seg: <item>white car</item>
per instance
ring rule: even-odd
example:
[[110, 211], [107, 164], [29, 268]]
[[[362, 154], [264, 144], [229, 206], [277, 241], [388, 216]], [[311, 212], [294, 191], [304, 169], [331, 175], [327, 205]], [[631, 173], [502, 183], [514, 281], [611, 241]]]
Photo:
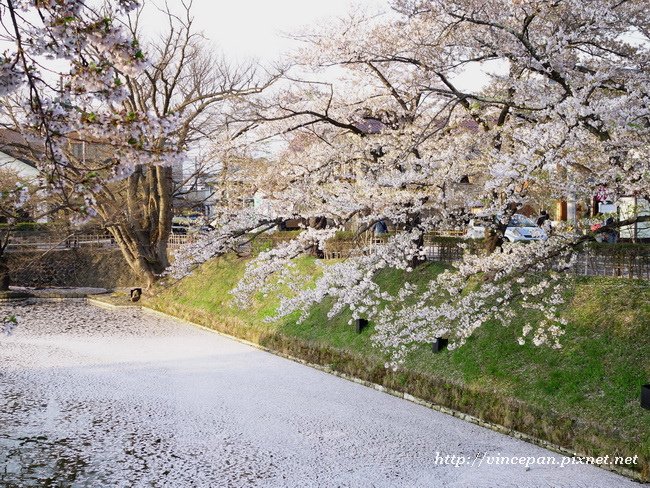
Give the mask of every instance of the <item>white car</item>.
[[[548, 237], [545, 231], [529, 218], [521, 214], [514, 214], [510, 219], [504, 235], [505, 239], [510, 242], [531, 241], [546, 240]], [[465, 238], [476, 239], [485, 237], [485, 222], [477, 219], [471, 219], [468, 228]]]

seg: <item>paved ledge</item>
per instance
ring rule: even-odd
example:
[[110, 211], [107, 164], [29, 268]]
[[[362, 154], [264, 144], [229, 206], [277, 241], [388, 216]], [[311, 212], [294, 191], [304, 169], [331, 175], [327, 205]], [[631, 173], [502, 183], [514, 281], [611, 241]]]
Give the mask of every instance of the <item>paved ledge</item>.
[[73, 298], [85, 298], [89, 295], [96, 295], [108, 293], [108, 290], [104, 288], [82, 287], [63, 287], [41, 288], [19, 287], [10, 287], [9, 292], [0, 292], [0, 299], [13, 299], [36, 298], [58, 299]]
[[86, 301], [96, 306], [108, 309], [137, 308], [143, 308], [141, 305], [127, 301], [126, 299], [118, 303], [117, 300], [112, 300], [110, 296], [106, 295], [107, 296], [101, 298], [94, 296], [87, 296]]

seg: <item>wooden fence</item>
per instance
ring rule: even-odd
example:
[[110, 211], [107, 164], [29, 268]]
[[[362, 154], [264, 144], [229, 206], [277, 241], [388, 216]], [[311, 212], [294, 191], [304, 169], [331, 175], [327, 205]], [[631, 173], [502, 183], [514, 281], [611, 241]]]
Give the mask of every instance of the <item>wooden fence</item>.
[[572, 269], [573, 273], [584, 276], [607, 276], [650, 280], [650, 244], [644, 247], [638, 246], [631, 248], [619, 247], [614, 243], [610, 249], [588, 249], [582, 252], [578, 255], [576, 263]]
[[[17, 232], [12, 235], [7, 248], [7, 252], [29, 251], [41, 251], [75, 249], [84, 248], [108, 249], [117, 248], [118, 246], [113, 236], [109, 233], [67, 234], [69, 235], [47, 232]], [[176, 248], [194, 241], [194, 235], [183, 235], [173, 234], [169, 236], [168, 244], [169, 248]]]
[[[324, 251], [325, 259], [340, 259], [355, 256], [372, 254], [376, 251], [377, 247], [385, 243], [388, 239], [389, 235], [381, 236], [377, 236], [370, 232], [366, 232], [354, 239], [332, 239], [326, 243]], [[424, 250], [426, 259], [434, 261], [454, 261], [462, 259], [462, 249], [457, 245], [458, 239], [464, 235], [464, 231], [450, 230], [452, 231], [438, 231], [425, 234], [424, 239]]]
[[[650, 280], [650, 245], [640, 245], [610, 244], [584, 250], [579, 253], [575, 264], [571, 270], [575, 275], [590, 276], [600, 276], [619, 277]], [[462, 260], [464, 251], [459, 240], [434, 234], [427, 234], [424, 238], [423, 250], [426, 260], [452, 263]], [[375, 238], [366, 242], [348, 240], [334, 240], [326, 243], [324, 253], [325, 259], [338, 259], [365, 254], [372, 254], [378, 251], [380, 245], [386, 242], [386, 238]], [[468, 246], [477, 245], [478, 241], [467, 240], [461, 242]]]
[[[611, 276], [650, 280], [650, 245], [611, 244], [588, 248], [579, 254], [572, 272], [578, 275], [589, 276]], [[13, 235], [6, 252], [29, 251], [43, 251], [87, 248], [106, 249], [118, 248], [117, 244], [109, 233], [96, 233], [63, 235], [47, 232], [29, 231], [31, 232], [18, 232]], [[464, 250], [459, 244], [463, 242], [470, 246], [477, 241], [468, 240], [462, 242], [455, 231], [441, 233], [430, 233], [425, 235], [423, 249], [426, 260], [452, 263], [462, 259]], [[335, 239], [327, 242], [324, 251], [324, 259], [340, 259], [374, 253], [387, 241], [388, 236], [376, 236], [371, 233], [365, 233], [355, 239]], [[169, 248], [174, 249], [194, 241], [195, 235], [186, 235], [172, 234], [168, 242]]]

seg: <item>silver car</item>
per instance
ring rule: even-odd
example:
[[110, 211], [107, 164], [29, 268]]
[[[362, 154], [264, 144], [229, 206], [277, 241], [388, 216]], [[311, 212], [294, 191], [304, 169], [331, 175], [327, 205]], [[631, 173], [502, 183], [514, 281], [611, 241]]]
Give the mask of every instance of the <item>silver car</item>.
[[[527, 217], [521, 214], [514, 214], [510, 219], [504, 235], [505, 239], [510, 242], [531, 241], [546, 240], [548, 237], [547, 233], [533, 221]], [[468, 228], [465, 238], [477, 239], [485, 236], [486, 222], [478, 219], [471, 219]]]

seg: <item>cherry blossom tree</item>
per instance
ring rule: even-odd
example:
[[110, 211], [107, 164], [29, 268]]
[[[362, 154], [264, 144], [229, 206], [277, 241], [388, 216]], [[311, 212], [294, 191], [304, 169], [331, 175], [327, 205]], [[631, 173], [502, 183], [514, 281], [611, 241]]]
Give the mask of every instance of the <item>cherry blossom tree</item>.
[[[141, 110], [129, 110], [129, 80], [137, 77], [149, 66], [138, 39], [123, 25], [126, 17], [138, 7], [137, 1], [121, 0], [97, 6], [83, 1], [28, 2], [7, 0], [0, 3], [0, 13], [3, 19], [2, 40], [12, 48], [4, 52], [0, 69], [5, 123], [20, 130], [39, 157], [38, 166], [41, 188], [83, 218], [97, 216], [99, 196], [111, 190], [109, 183], [127, 178], [141, 165], [163, 167], [170, 165], [183, 156], [176, 142], [177, 121], [169, 114], [157, 114]], [[73, 148], [87, 143], [110, 146], [110, 156], [102, 159], [101, 164], [78, 157]]]
[[[153, 132], [148, 136], [151, 144], [161, 150], [170, 143], [179, 155], [189, 150], [197, 151], [209, 141], [218, 139], [226, 124], [223, 112], [236, 98], [260, 92], [275, 81], [275, 76], [266, 73], [259, 75], [253, 65], [234, 66], [214, 53], [202, 34], [194, 30], [191, 3], [182, 2], [182, 17], [167, 9], [163, 13], [169, 24], [167, 29], [160, 39], [144, 44], [150, 63], [139, 75], [125, 77], [129, 95], [122, 105], [128, 113], [146, 113], [155, 119], [173, 119], [175, 127], [169, 133]], [[120, 246], [129, 265], [151, 285], [169, 265], [167, 244], [171, 229], [174, 197], [182, 193], [184, 184], [196, 176], [206, 165], [196, 166], [194, 171], [174, 177], [173, 164], [150, 164], [142, 163], [135, 166], [120, 189], [103, 192], [95, 201], [99, 215]], [[144, 38], [140, 31], [139, 15], [130, 19], [130, 31], [135, 39]]]
[[[129, 266], [150, 286], [168, 265], [167, 244], [171, 229], [173, 199], [189, 176], [181, 173], [190, 150], [196, 151], [203, 142], [215, 136], [226, 124], [220, 111], [236, 97], [259, 92], [275, 79], [269, 75], [259, 76], [253, 66], [232, 66], [212, 52], [204, 37], [194, 29], [190, 3], [181, 2], [180, 14], [166, 7], [159, 15], [169, 24], [158, 40], [148, 41], [141, 29], [142, 6], [132, 1], [105, 2], [100, 8], [83, 1], [37, 3], [6, 1], [1, 7], [11, 21], [6, 27], [5, 38], [16, 47], [3, 58], [2, 75], [7, 120], [27, 134], [44, 155], [40, 170], [46, 187], [81, 218], [95, 218], [111, 232]], [[11, 93], [26, 94], [28, 101], [22, 97], [8, 98]]]
[[[280, 137], [301, 142], [299, 150], [286, 151], [262, 178], [283, 180], [268, 197], [266, 215], [245, 218], [249, 230], [266, 219], [326, 216], [331, 228], [306, 230], [299, 238], [254, 259], [235, 293], [242, 302], [254, 291], [268, 286], [292, 258], [329, 238], [334, 230], [354, 220], [362, 231], [380, 220], [390, 220], [402, 230], [375, 251], [325, 266], [314, 287], [295, 290], [281, 302], [280, 317], [300, 309], [303, 313], [327, 296], [332, 300], [331, 316], [349, 307], [354, 318], [366, 317], [375, 323], [375, 342], [391, 351], [394, 365], [413, 348], [441, 337], [450, 337], [452, 348], [461, 345], [480, 326], [493, 318], [507, 324], [517, 307], [528, 307], [534, 318], [519, 334], [519, 341], [559, 347], [564, 320], [560, 312], [566, 278], [562, 271], [571, 266], [577, 251], [596, 236], [559, 224], [548, 240], [523, 244], [505, 242], [504, 235], [510, 216], [526, 203], [530, 191], [546, 191], [551, 198], [591, 198], [598, 188], [607, 188], [613, 199], [627, 195], [650, 198], [650, 70], [650, 17], [644, 1], [583, 1], [446, 0], [394, 0], [391, 11], [380, 16], [355, 13], [338, 23], [299, 36], [306, 44], [279, 91], [255, 99], [238, 118], [250, 142]], [[479, 209], [490, 223], [485, 250], [466, 253], [462, 263], [431, 280], [424, 291], [407, 286], [394, 297], [380, 291], [372, 277], [385, 266], [410, 270], [424, 254], [422, 235], [430, 230], [460, 226]], [[227, 225], [223, 233], [184, 252], [173, 270], [180, 277], [200, 260], [229, 249], [224, 243], [244, 237]], [[465, 81], [471, 72], [490, 73], [483, 85], [470, 87]], [[612, 229], [649, 218], [635, 217], [611, 225]]]

